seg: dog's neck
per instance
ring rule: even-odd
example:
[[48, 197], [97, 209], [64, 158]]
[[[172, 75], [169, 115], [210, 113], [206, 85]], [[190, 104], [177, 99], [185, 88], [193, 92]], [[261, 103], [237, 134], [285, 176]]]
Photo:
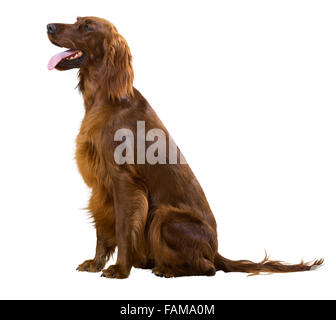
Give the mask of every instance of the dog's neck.
[[85, 109], [87, 113], [91, 108], [93, 108], [95, 104], [100, 102], [104, 103], [104, 95], [102, 91], [101, 83], [99, 81], [99, 72], [96, 70], [88, 68], [80, 69], [79, 74], [79, 82], [78, 87], [81, 92], [83, 96]]
[[78, 87], [81, 92], [83, 96], [86, 113], [87, 112], [96, 106], [104, 104], [111, 105], [120, 105], [120, 102], [127, 100], [133, 96], [133, 86], [131, 91], [119, 96], [112, 96], [107, 95], [105, 88], [106, 88], [106, 84], [102, 78], [102, 72], [104, 71], [97, 68], [84, 68], [79, 70], [79, 82]]

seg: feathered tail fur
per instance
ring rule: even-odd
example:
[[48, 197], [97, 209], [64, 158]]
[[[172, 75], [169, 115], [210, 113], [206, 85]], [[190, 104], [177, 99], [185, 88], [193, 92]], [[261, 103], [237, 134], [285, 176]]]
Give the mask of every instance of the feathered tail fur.
[[261, 262], [257, 263], [247, 260], [240, 260], [234, 261], [223, 257], [217, 252], [215, 259], [215, 264], [216, 270], [222, 270], [225, 272], [241, 272], [248, 273], [251, 275], [257, 275], [261, 273], [284, 273], [304, 271], [308, 271], [316, 268], [322, 265], [325, 259], [317, 259], [311, 262], [302, 262], [298, 264], [287, 264], [281, 261], [277, 261], [269, 260], [269, 256], [266, 254], [264, 259]]

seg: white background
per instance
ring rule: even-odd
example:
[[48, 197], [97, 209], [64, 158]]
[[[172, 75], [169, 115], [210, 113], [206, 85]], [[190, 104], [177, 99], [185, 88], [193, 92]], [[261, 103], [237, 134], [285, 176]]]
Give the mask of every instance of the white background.
[[[158, 299], [303, 299], [336, 298], [335, 285], [336, 254], [335, 250], [336, 172], [336, 40], [336, 5], [334, 1], [171, 1], [59, 1], [3, 1], [0, 6], [1, 66], [0, 129], [1, 148], [0, 185], [0, 298], [23, 298]], [[273, 258], [293, 262], [325, 257], [325, 266], [315, 272], [248, 277], [244, 274], [225, 274], [219, 271], [215, 277], [197, 277], [170, 279], [157, 278], [148, 271], [133, 269], [128, 280], [101, 279], [98, 274], [79, 273], [75, 271], [78, 264], [94, 256], [95, 232], [85, 209], [90, 194], [78, 173], [74, 159], [75, 141], [84, 112], [82, 99], [76, 88], [76, 70], [66, 72], [48, 71], [46, 66], [49, 58], [61, 49], [50, 44], [46, 35], [46, 24], [52, 22], [74, 23], [76, 16], [100, 16], [112, 21], [128, 41], [134, 58], [135, 84], [155, 109], [181, 149], [202, 185], [218, 222], [220, 252], [228, 258], [262, 260], [265, 248]]]

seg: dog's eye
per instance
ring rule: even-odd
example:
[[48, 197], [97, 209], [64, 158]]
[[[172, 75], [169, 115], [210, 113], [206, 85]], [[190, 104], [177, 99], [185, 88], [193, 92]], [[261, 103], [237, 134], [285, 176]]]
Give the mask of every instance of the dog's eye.
[[85, 24], [84, 26], [84, 30], [87, 31], [93, 31], [92, 27], [88, 24]]

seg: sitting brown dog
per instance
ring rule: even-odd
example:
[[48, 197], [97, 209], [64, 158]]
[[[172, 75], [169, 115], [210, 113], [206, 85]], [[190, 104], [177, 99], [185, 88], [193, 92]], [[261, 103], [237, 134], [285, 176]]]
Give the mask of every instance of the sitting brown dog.
[[[261, 263], [254, 263], [246, 260], [234, 261], [222, 257], [218, 252], [216, 222], [202, 189], [197, 180], [178, 149], [173, 148], [168, 132], [143, 96], [133, 86], [133, 73], [131, 53], [125, 40], [111, 23], [103, 19], [94, 17], [78, 18], [75, 24], [48, 24], [47, 30], [50, 41], [58, 46], [70, 49], [55, 56], [50, 60], [48, 68], [62, 70], [79, 68], [79, 88], [83, 95], [85, 106], [85, 114], [77, 140], [76, 158], [79, 170], [85, 182], [92, 190], [89, 208], [95, 223], [97, 234], [96, 254], [93, 260], [87, 260], [78, 267], [78, 271], [98, 272], [103, 270], [102, 276], [113, 278], [127, 278], [132, 267], [149, 268], [158, 276], [171, 277], [198, 275], [213, 276], [218, 269], [227, 272], [244, 272], [256, 274], [260, 272], [289, 272], [310, 270], [312, 266], [321, 265], [323, 260], [293, 265], [282, 264], [278, 261], [271, 261], [266, 258]], [[117, 263], [104, 270], [105, 263], [118, 246]], [[141, 127], [144, 135], [139, 134], [139, 124], [146, 125]], [[165, 142], [163, 147], [157, 144], [158, 140]], [[167, 138], [154, 140], [162, 134]], [[122, 143], [124, 148], [122, 152], [118, 152]], [[133, 138], [124, 133], [134, 133]], [[145, 129], [148, 133], [146, 138]]]

